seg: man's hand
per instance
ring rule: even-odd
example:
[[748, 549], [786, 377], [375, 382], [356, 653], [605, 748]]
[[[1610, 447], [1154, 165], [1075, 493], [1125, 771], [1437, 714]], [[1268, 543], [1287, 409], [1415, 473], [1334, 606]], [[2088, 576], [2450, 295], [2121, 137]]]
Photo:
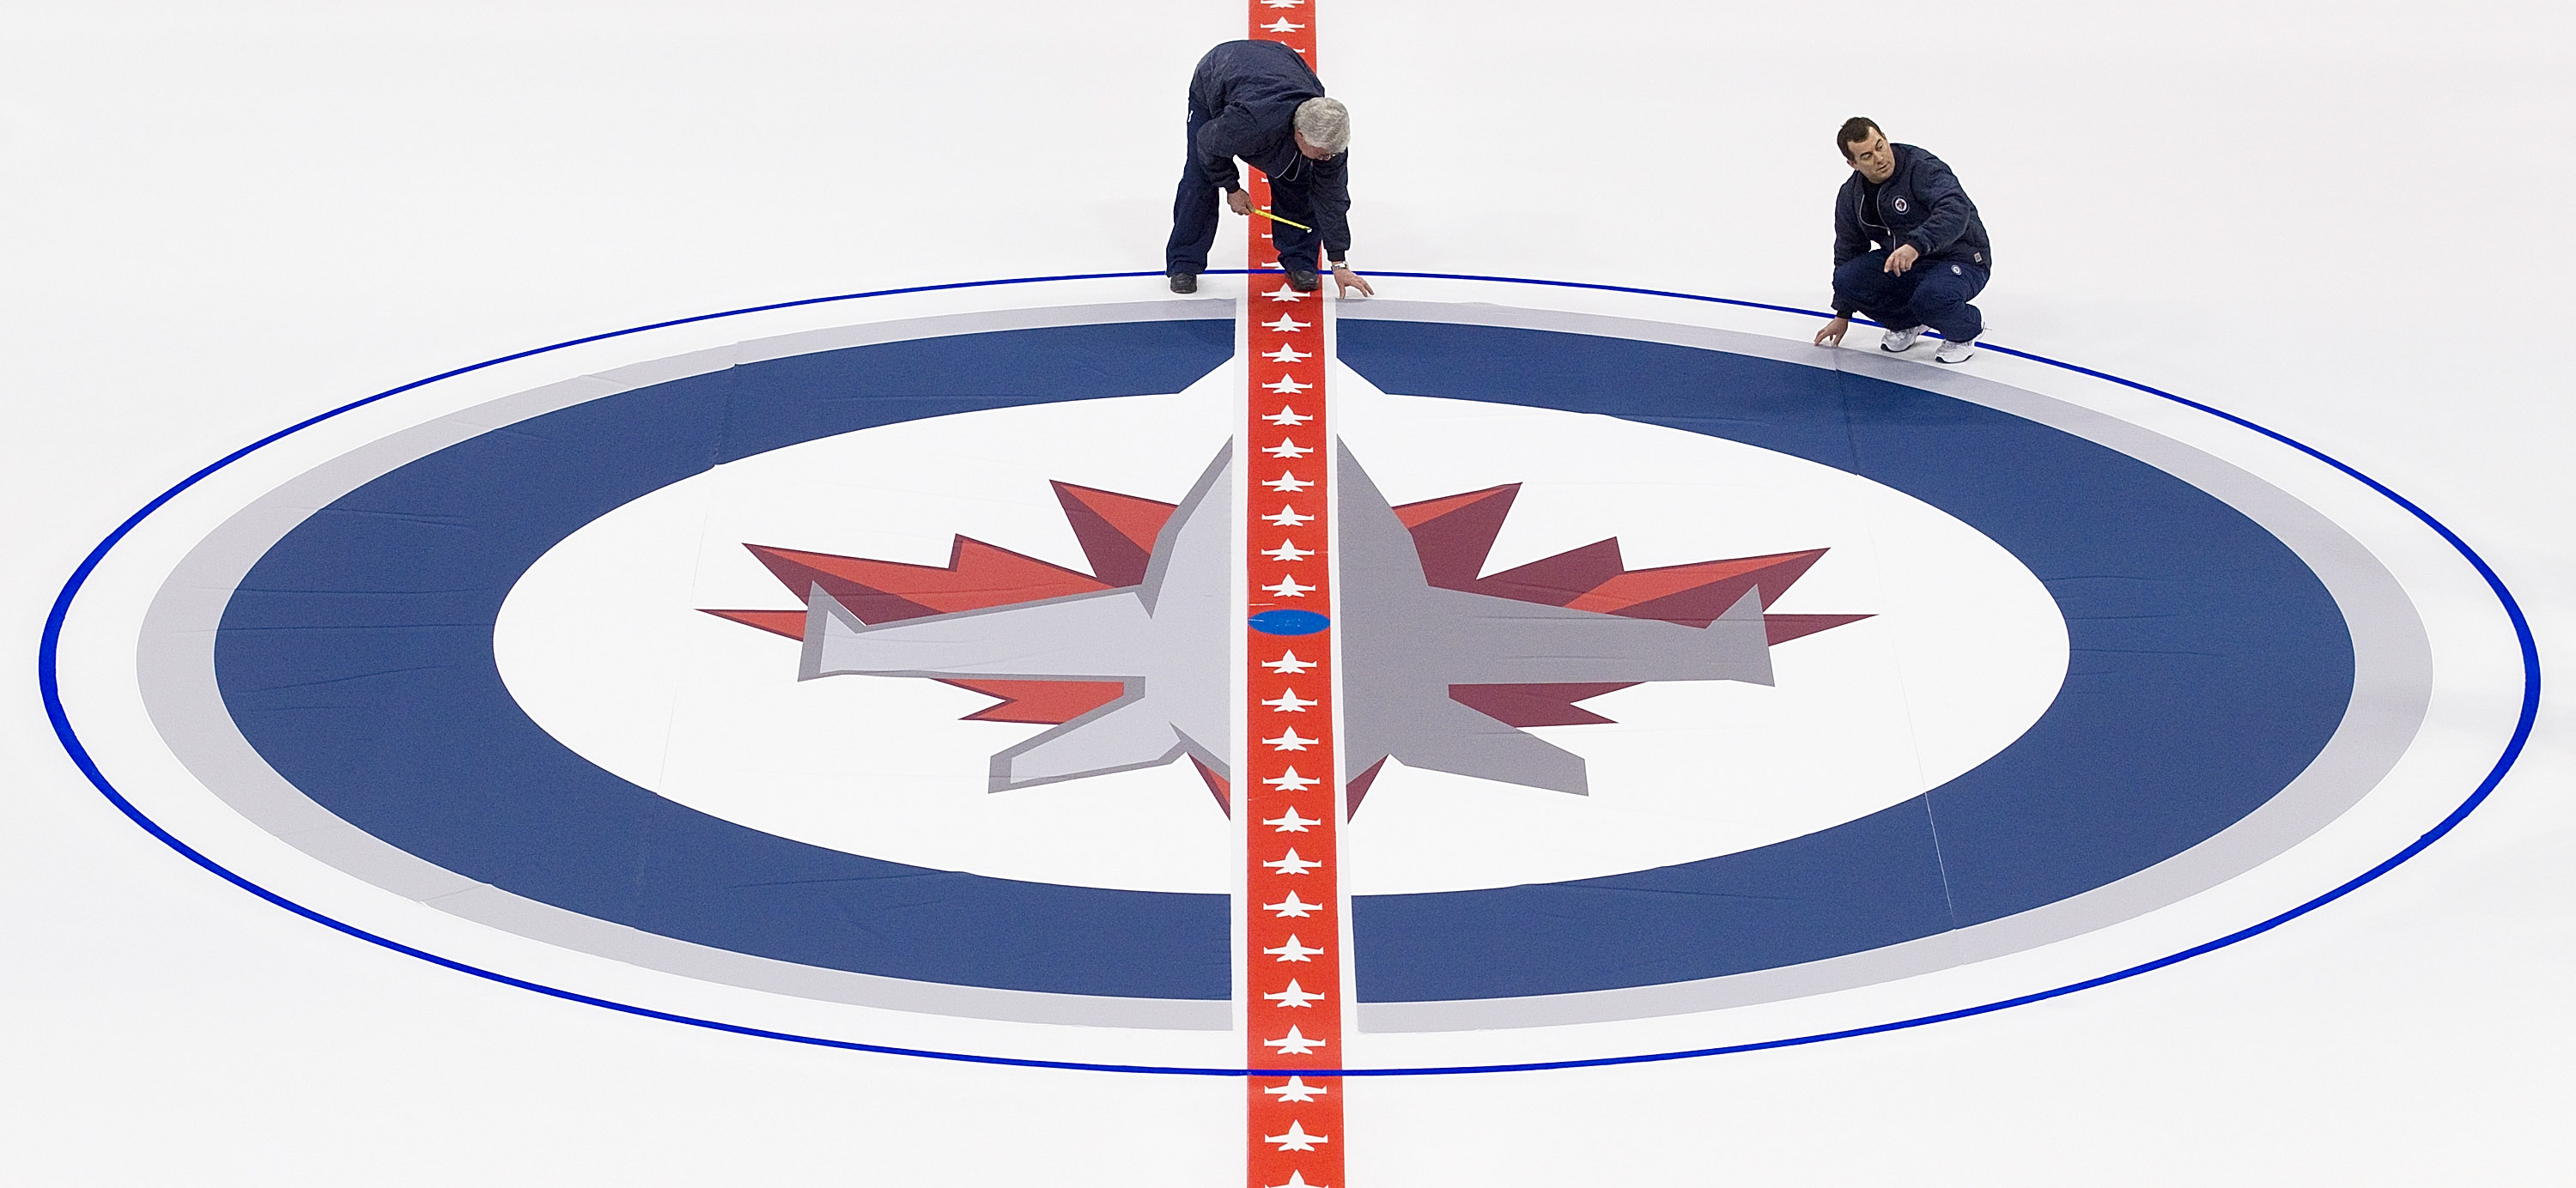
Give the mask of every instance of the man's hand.
[[1374, 297], [1374, 290], [1364, 278], [1343, 264], [1335, 264], [1333, 268], [1333, 278], [1338, 288], [1338, 296], [1348, 298], [1353, 287], [1358, 289], [1361, 294]]
[[1252, 213], [1253, 205], [1248, 190], [1236, 189], [1227, 192], [1226, 203], [1235, 215], [1248, 216]]
[[1903, 276], [1918, 259], [1920, 254], [1912, 244], [1904, 244], [1890, 252], [1883, 266], [1883, 271], [1892, 275]]
[[1850, 319], [1843, 317], [1836, 317], [1817, 332], [1814, 338], [1815, 345], [1830, 347], [1837, 346], [1850, 327]]

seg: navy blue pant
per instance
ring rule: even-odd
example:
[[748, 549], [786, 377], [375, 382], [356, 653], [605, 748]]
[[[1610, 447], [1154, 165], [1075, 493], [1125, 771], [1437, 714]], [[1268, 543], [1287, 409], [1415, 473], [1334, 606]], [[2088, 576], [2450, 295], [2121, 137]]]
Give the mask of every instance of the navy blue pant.
[[[1198, 166], [1194, 148], [1198, 130], [1211, 116], [1193, 109], [1189, 116], [1184, 168], [1173, 207], [1173, 228], [1166, 250], [1166, 271], [1204, 272], [1219, 227], [1222, 193]], [[1318, 270], [1321, 232], [1301, 230], [1253, 216], [1270, 235], [1280, 261], [1301, 261], [1305, 270]], [[1272, 179], [1270, 186], [1273, 211], [1281, 217], [1311, 226], [1315, 224], [1309, 188], [1303, 179]]]
[[1982, 291], [1989, 278], [1988, 270], [1965, 262], [1919, 261], [1900, 277], [1882, 271], [1888, 252], [1881, 248], [1854, 258], [1835, 268], [1833, 283], [1836, 309], [1856, 307], [1871, 319], [1896, 330], [1926, 325], [1949, 341], [1962, 342], [1976, 338], [1983, 330], [1982, 312], [1968, 302]]

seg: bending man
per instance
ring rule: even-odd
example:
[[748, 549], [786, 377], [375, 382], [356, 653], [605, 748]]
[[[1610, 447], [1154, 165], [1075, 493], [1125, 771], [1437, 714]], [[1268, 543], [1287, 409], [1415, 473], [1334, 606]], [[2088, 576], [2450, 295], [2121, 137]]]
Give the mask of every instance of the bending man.
[[1175, 200], [1172, 233], [1166, 249], [1166, 269], [1172, 292], [1193, 293], [1218, 230], [1218, 192], [1234, 214], [1249, 215], [1254, 210], [1234, 163], [1238, 157], [1266, 174], [1277, 216], [1313, 228], [1309, 231], [1272, 221], [1269, 228], [1280, 266], [1297, 291], [1319, 288], [1318, 246], [1330, 262], [1340, 293], [1374, 294], [1367, 282], [1348, 268], [1347, 111], [1340, 102], [1325, 97], [1321, 82], [1295, 51], [1278, 42], [1249, 40], [1221, 43], [1199, 61], [1189, 87], [1188, 160]]
[[1970, 301], [1986, 286], [1991, 266], [1990, 244], [1978, 213], [1947, 164], [1916, 146], [1889, 143], [1873, 120], [1853, 116], [1838, 130], [1837, 143], [1854, 174], [1841, 187], [1835, 210], [1833, 305], [1836, 317], [1814, 336], [1817, 345], [1837, 345], [1848, 329], [1852, 312], [1861, 311], [1885, 327], [1880, 349], [1902, 353], [1928, 328], [1946, 340], [1933, 358], [1940, 363], [1964, 363], [1984, 329], [1982, 314]]

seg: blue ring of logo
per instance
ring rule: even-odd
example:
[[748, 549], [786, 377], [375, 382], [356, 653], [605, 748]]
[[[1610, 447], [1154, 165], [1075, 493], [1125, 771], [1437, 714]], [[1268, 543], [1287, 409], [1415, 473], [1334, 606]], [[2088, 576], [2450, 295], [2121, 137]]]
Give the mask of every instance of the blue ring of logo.
[[[2047, 583], [2067, 620], [2074, 667], [2055, 702], [2035, 726], [1981, 768], [1900, 805], [1793, 840], [1677, 866], [1563, 883], [1355, 899], [1354, 957], [1361, 1003], [1508, 998], [1694, 981], [1864, 952], [2033, 909], [2135, 873], [2210, 837], [2282, 790], [2333, 736], [2353, 689], [2352, 646], [2334, 599], [2291, 549], [2217, 497], [2112, 448], [2002, 412], [1883, 380], [1697, 348], [1524, 329], [1358, 320], [1343, 325], [1342, 361], [1389, 391], [1564, 408], [1690, 428], [1845, 469], [1934, 504], [2008, 548]], [[1058, 886], [913, 867], [799, 843], [699, 813], [596, 768], [529, 721], [501, 682], [491, 642], [504, 597], [543, 553], [606, 511], [723, 463], [832, 434], [982, 408], [1178, 390], [1224, 362], [1230, 327], [1220, 322], [1143, 322], [951, 335], [769, 360], [604, 397], [490, 431], [384, 474], [303, 520], [253, 566], [226, 607], [216, 646], [217, 680], [233, 722], [274, 769], [332, 814], [437, 866], [519, 896], [645, 931], [760, 957], [880, 976], [1062, 994], [1208, 1000], [1231, 993], [1225, 897]]]

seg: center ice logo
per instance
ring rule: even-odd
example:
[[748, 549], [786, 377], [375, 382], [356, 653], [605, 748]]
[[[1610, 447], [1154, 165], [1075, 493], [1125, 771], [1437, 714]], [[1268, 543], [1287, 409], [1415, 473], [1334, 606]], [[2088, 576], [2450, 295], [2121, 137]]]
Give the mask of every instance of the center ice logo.
[[[1774, 1030], [1737, 1007], [1901, 981], [1905, 1015], [1992, 1002], [1958, 967], [2099, 933], [2097, 973], [2169, 958], [2167, 933], [2125, 924], [2152, 912], [2206, 941], [2266, 919], [2230, 882], [2338, 821], [2409, 751], [2430, 696], [2416, 603], [2338, 520], [2193, 447], [2056, 396], [1738, 333], [1506, 306], [1344, 309], [1331, 370], [1336, 440], [1240, 429], [1236, 325], [1199, 307], [1020, 309], [811, 333], [649, 363], [440, 414], [246, 498], [137, 604], [142, 706], [205, 794], [293, 849], [215, 853], [261, 883], [300, 857], [354, 877], [306, 908], [520, 978], [518, 937], [685, 979], [732, 1022], [805, 1033], [772, 999], [1104, 1027], [1104, 1059], [1231, 1063], [1119, 1045], [1230, 1027], [1240, 830], [1228, 817], [1229, 756], [1319, 738], [1297, 678], [1337, 663], [1344, 803], [1368, 809], [1339, 839], [1356, 1036], [1478, 1029], [1478, 1051], [1520, 1053], [1511, 1029], [1670, 1016], [1679, 1048]], [[496, 944], [412, 934], [377, 908], [387, 890], [516, 936]], [[1315, 497], [1329, 481], [1338, 501], [1328, 608], [1316, 574]], [[1229, 707], [1249, 612], [1254, 681], [1278, 707]], [[914, 1033], [878, 1013], [849, 1017], [874, 1042]], [[1261, 400], [1313, 400], [1314, 367]], [[203, 812], [156, 786], [147, 814]], [[1254, 606], [1228, 605], [1249, 565]], [[1853, 998], [1849, 1026], [1884, 1021]]]

